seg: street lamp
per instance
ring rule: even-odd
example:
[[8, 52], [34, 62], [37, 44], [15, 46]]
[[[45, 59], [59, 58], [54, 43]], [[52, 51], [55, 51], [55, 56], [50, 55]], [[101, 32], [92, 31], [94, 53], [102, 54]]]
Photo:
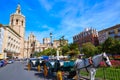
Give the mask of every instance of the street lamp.
[[51, 44], [50, 42], [51, 45], [51, 49], [52, 47], [52, 33], [50, 33]]
[[[52, 50], [52, 34], [53, 33], [50, 33], [50, 37], [51, 41], [50, 39], [50, 46]], [[51, 52], [51, 57], [52, 55], [52, 51]]]

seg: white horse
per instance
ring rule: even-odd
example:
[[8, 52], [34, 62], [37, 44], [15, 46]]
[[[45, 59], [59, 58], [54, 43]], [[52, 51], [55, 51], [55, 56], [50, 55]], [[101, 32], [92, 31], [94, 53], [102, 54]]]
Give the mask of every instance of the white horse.
[[105, 54], [107, 53], [103, 53], [92, 57], [92, 60], [93, 64], [91, 64], [89, 63], [89, 59], [88, 58], [84, 59], [77, 59], [74, 64], [74, 68], [75, 67], [78, 78], [78, 80], [80, 79], [80, 70], [84, 68], [88, 69], [87, 70], [90, 74], [90, 80], [95, 80], [96, 69], [99, 67], [101, 61], [103, 61], [107, 64], [106, 65], [110, 67], [111, 66], [112, 66], [110, 61], [107, 55]]

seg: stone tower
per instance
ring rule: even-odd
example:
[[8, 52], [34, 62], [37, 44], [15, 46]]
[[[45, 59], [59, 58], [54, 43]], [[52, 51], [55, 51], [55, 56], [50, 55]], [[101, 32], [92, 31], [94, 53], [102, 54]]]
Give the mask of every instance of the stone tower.
[[20, 41], [21, 39], [20, 44], [20, 52], [21, 52], [19, 57], [23, 58], [24, 56], [24, 52], [23, 54], [24, 48], [24, 42], [25, 28], [25, 16], [21, 14], [21, 9], [20, 4], [18, 4], [16, 10], [16, 12], [10, 15], [10, 23], [9, 24], [12, 29], [17, 33], [20, 35]]

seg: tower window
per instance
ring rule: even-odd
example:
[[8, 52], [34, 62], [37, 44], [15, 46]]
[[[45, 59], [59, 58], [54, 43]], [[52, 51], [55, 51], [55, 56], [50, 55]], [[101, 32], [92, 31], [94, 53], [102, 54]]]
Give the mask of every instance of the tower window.
[[16, 25], [18, 25], [18, 19], [16, 19]]
[[22, 27], [23, 25], [23, 20], [22, 22]]
[[11, 21], [11, 26], [13, 23], [13, 18]]

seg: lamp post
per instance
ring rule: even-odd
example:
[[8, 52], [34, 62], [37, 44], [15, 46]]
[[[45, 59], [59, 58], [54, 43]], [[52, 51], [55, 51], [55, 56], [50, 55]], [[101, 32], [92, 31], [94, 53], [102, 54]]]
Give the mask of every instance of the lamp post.
[[50, 42], [51, 40], [50, 44], [52, 49], [52, 33], [50, 33], [50, 38], [51, 39]]
[[[52, 50], [52, 33], [50, 33], [50, 46]], [[52, 53], [52, 51], [50, 52]], [[50, 55], [52, 56], [52, 54]]]

